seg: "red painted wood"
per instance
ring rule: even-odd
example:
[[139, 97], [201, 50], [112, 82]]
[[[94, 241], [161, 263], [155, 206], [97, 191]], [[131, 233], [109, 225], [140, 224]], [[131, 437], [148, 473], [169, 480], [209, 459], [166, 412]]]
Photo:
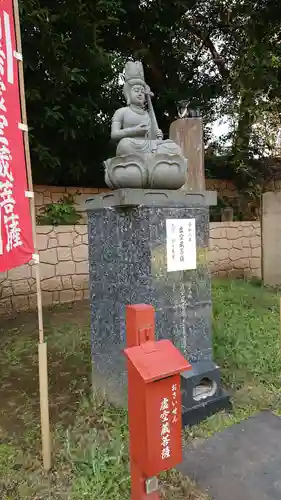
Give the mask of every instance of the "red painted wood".
[[131, 500], [159, 500], [159, 493], [145, 494], [145, 479], [155, 476], [161, 472], [174, 467], [182, 460], [182, 451], [181, 432], [182, 428], [181, 409], [180, 373], [192, 367], [170, 341], [166, 340], [155, 342], [155, 312], [153, 307], [148, 305], [137, 305], [126, 307], [127, 348], [124, 352], [127, 358], [128, 374], [128, 401], [131, 471]]

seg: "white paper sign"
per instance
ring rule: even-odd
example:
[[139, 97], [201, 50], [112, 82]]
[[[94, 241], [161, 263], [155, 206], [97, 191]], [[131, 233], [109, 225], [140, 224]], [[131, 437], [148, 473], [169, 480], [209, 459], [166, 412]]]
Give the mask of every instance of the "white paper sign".
[[167, 271], [169, 272], [187, 270], [192, 270], [196, 269], [197, 262], [196, 251], [196, 232], [195, 219], [166, 219], [166, 237], [167, 259]]

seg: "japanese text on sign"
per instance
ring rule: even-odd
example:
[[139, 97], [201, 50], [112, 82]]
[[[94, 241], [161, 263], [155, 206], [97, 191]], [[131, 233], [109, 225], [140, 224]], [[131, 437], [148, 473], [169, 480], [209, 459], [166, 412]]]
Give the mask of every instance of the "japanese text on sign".
[[33, 248], [29, 202], [24, 195], [27, 188], [23, 136], [22, 131], [18, 128], [21, 121], [21, 112], [17, 64], [14, 53], [16, 48], [15, 39], [13, 4], [13, 0], [2, 0], [0, 4], [0, 272], [7, 270], [27, 262], [32, 258]]
[[177, 384], [172, 384], [172, 391], [171, 398], [167, 397], [162, 398], [161, 402], [160, 411], [161, 433], [161, 459], [164, 460], [170, 458], [171, 454], [171, 436], [172, 426], [178, 423], [178, 388]]
[[196, 269], [196, 234], [195, 219], [166, 219], [166, 238], [167, 260], [167, 272]]
[[163, 398], [161, 404], [160, 410], [161, 432], [161, 456], [162, 460], [164, 460], [170, 458], [171, 453], [170, 452], [170, 411], [169, 399], [167, 398]]
[[[19, 217], [15, 207], [16, 203], [14, 196], [14, 179], [11, 167], [11, 163], [12, 157], [8, 138], [6, 136], [6, 129], [9, 125], [7, 114], [7, 109], [5, 103], [6, 86], [3, 80], [5, 77], [5, 73], [7, 73], [7, 79], [9, 83], [13, 84], [13, 55], [11, 54], [12, 46], [11, 38], [10, 19], [8, 14], [4, 11], [1, 19], [0, 40], [0, 132], [0, 221], [3, 222], [6, 233], [6, 241], [5, 250], [10, 253], [12, 249], [22, 245], [20, 224]], [[2, 224], [0, 226], [0, 256], [4, 251], [3, 245]], [[5, 36], [6, 54], [4, 50], [3, 37]]]
[[178, 388], [176, 384], [173, 384], [172, 389], [172, 423], [174, 424], [178, 422]]

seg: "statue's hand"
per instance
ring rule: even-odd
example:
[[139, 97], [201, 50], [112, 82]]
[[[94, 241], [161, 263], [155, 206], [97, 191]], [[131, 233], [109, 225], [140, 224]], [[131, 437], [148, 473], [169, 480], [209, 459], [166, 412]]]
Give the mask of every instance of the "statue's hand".
[[163, 133], [159, 128], [156, 132], [156, 138], [159, 140], [163, 140], [164, 135], [163, 134]]
[[141, 125], [136, 126], [134, 130], [135, 130], [135, 135], [143, 137], [145, 135], [149, 132], [149, 125], [145, 124], [141, 124]]
[[149, 86], [146, 84], [145, 89], [145, 94], [151, 97], [154, 97], [154, 95]]

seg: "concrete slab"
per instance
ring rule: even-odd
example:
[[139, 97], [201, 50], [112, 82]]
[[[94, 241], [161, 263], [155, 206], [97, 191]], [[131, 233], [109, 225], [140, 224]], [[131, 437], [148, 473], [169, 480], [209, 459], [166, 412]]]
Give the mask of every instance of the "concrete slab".
[[268, 411], [264, 411], [209, 438], [200, 445], [195, 447], [187, 447], [184, 451], [184, 460], [178, 469], [197, 483], [198, 487], [207, 491], [212, 499], [217, 500], [281, 500], [281, 419]]

